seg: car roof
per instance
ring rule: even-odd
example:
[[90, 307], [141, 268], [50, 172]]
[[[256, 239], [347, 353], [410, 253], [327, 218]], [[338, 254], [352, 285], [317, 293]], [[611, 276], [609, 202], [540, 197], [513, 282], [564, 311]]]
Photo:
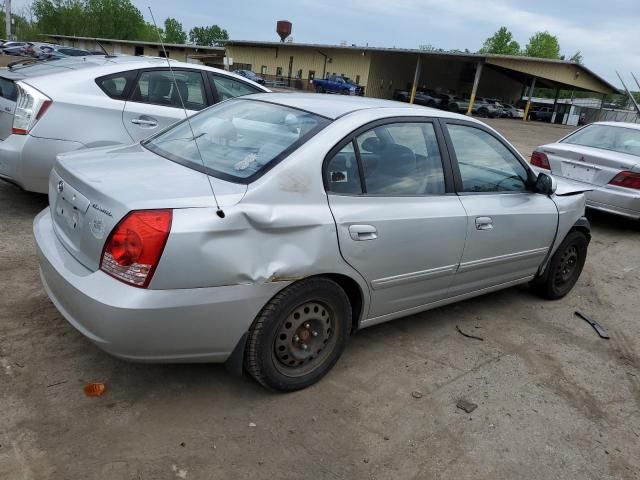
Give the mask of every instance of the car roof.
[[627, 122], [595, 122], [592, 124], [598, 125], [602, 125], [618, 127], [623, 128], [630, 128], [638, 130], [640, 130], [640, 124]]
[[[125, 55], [119, 56], [92, 55], [63, 58], [55, 60], [27, 62], [0, 72], [1, 77], [10, 78], [14, 80], [27, 79], [49, 75], [92, 69], [92, 75], [96, 77], [124, 71], [146, 68], [160, 68], [167, 67], [167, 59], [160, 57], [134, 56]], [[214, 71], [223, 75], [238, 78], [245, 82], [252, 81], [233, 73], [200, 64], [182, 62], [170, 60], [172, 68], [184, 68]], [[261, 89], [265, 88], [256, 84]]]
[[368, 109], [393, 109], [397, 111], [405, 110], [414, 114], [417, 112], [422, 115], [429, 117], [458, 118], [462, 117], [469, 121], [476, 121], [468, 117], [453, 113], [421, 106], [396, 101], [357, 96], [325, 95], [313, 93], [262, 93], [249, 95], [243, 98], [259, 100], [299, 109], [325, 117], [333, 120], [353, 112]]

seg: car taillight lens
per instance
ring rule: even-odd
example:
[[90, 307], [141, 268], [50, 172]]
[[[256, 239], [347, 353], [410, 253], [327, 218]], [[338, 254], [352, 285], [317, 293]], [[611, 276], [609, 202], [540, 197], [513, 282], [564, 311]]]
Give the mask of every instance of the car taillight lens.
[[622, 171], [613, 178], [608, 184], [618, 186], [635, 189], [640, 189], [640, 173], [638, 173], [627, 171]]
[[530, 161], [531, 165], [537, 166], [537, 167], [545, 169], [550, 170], [550, 164], [547, 156], [545, 153], [534, 151], [531, 156], [531, 160]]
[[17, 93], [17, 97], [12, 129], [12, 134], [24, 135], [28, 134], [35, 124], [45, 113], [52, 103], [51, 99], [36, 89], [21, 82], [16, 83]]
[[145, 289], [149, 284], [160, 259], [170, 232], [172, 220], [172, 210], [140, 210], [131, 212], [120, 221], [113, 230], [106, 241], [101, 260], [100, 268], [104, 272], [125, 283]]

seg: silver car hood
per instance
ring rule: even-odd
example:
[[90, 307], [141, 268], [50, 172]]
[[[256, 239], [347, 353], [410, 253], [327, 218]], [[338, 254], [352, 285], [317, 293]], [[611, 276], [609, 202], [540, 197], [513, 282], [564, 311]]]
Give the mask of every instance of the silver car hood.
[[[207, 207], [214, 208], [215, 203], [207, 177], [203, 173], [193, 170], [161, 157], [147, 150], [139, 144], [129, 146], [103, 147], [60, 155], [51, 173], [49, 181], [49, 199], [56, 235], [70, 253], [86, 267], [93, 270], [97, 269], [106, 238], [116, 224], [129, 212], [133, 210], [169, 208], [173, 209]], [[248, 190], [246, 185], [232, 183], [209, 177], [221, 208], [237, 204]]]

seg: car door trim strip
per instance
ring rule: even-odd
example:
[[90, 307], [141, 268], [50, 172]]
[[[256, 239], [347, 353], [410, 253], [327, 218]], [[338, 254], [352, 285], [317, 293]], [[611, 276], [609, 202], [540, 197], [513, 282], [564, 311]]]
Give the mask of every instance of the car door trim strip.
[[544, 256], [548, 251], [548, 247], [539, 248], [508, 254], [461, 263], [458, 268], [458, 272], [465, 272], [509, 262], [531, 258], [539, 256]]
[[377, 279], [371, 282], [372, 288], [376, 290], [393, 287], [403, 284], [424, 280], [428, 278], [434, 278], [452, 274], [454, 273], [458, 265], [454, 264], [421, 271], [407, 273], [394, 276]]

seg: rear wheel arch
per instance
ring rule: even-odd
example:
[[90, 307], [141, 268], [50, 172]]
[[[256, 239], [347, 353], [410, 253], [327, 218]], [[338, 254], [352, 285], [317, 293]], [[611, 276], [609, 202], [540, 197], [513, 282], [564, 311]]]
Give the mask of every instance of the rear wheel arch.
[[351, 333], [354, 333], [359, 327], [364, 305], [364, 295], [358, 283], [352, 278], [343, 274], [324, 274], [319, 276], [331, 279], [343, 289], [348, 297], [351, 305], [352, 313], [352, 320]]

